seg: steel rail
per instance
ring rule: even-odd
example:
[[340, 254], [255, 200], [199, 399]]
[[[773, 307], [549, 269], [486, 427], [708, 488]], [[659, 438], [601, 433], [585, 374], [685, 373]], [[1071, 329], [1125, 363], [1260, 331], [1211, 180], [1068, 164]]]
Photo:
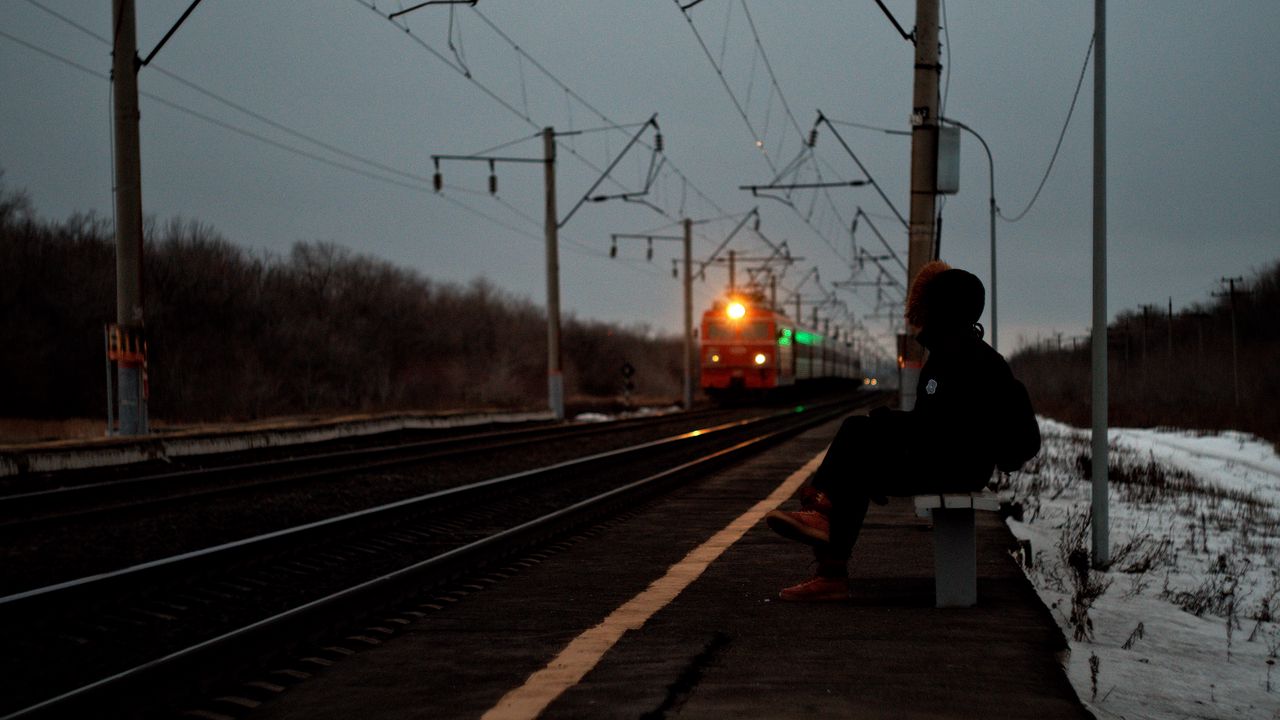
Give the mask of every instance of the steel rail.
[[856, 402], [835, 403], [803, 412], [791, 411], [684, 433], [680, 435], [447, 490], [332, 519], [80, 580], [0, 598], [0, 614], [32, 602], [47, 608], [49, 601], [64, 593], [104, 592], [106, 583], [126, 577], [147, 583], [149, 574], [157, 568], [252, 548], [258, 552], [282, 538], [336, 529], [339, 525], [411, 507], [436, 499], [538, 477], [608, 459], [617, 460], [662, 446], [716, 437], [727, 432], [782, 421], [783, 428], [764, 428], [755, 436], [553, 511], [540, 517], [284, 611], [36, 703], [7, 715], [2, 719], [62, 716], [99, 708], [104, 699], [144, 683], [153, 688], [164, 678], [178, 676], [185, 670], [203, 667], [211, 657], [250, 650], [266, 642], [276, 646], [309, 631], [321, 617], [339, 616], [346, 623], [421, 591], [426, 578], [446, 576], [460, 568], [484, 565], [590, 522], [620, 505], [631, 505], [638, 495], [656, 492], [692, 471], [705, 470], [839, 416], [867, 402], [872, 396], [863, 396]]
[[[188, 469], [0, 496], [0, 531], [29, 528], [44, 523], [146, 505], [217, 495], [278, 484], [317, 480], [336, 475], [373, 470], [503, 448], [513, 448], [547, 439], [569, 439], [616, 431], [622, 427], [680, 421], [725, 412], [717, 409], [619, 420], [603, 423], [556, 425], [469, 434], [461, 436], [299, 455], [287, 457]], [[125, 498], [115, 504], [49, 512], [50, 508], [104, 499], [111, 500], [116, 493], [143, 493], [157, 488], [169, 492], [161, 496]], [[287, 472], [296, 469], [293, 474], [257, 478], [243, 482], [204, 487], [191, 487], [194, 483], [215, 481], [224, 477], [252, 471]], [[317, 463], [325, 463], [324, 467], [306, 470]], [[333, 465], [334, 461], [344, 460], [351, 464]], [[189, 484], [173, 487], [183, 481]]]

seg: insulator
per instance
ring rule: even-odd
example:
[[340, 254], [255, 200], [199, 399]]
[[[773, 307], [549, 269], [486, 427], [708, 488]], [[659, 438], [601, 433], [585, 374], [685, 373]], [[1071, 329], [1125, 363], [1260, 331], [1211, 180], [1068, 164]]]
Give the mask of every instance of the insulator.
[[491, 195], [496, 195], [498, 186], [497, 181], [496, 175], [489, 175], [489, 191]]
[[660, 153], [664, 151], [664, 145], [663, 136], [660, 132], [655, 134], [655, 151]]
[[672, 274], [673, 278], [678, 278], [678, 269], [677, 262], [673, 259], [672, 270]]
[[811, 130], [808, 140], [808, 144], [810, 148], [816, 147], [818, 132], [816, 127]]
[[610, 258], [616, 258], [617, 254], [617, 246], [615, 241], [610, 248]]
[[646, 254], [646, 261], [652, 261], [653, 253], [652, 239], [649, 239]]
[[433, 185], [434, 189], [438, 194], [442, 189], [442, 176], [440, 172], [436, 172], [433, 177]]

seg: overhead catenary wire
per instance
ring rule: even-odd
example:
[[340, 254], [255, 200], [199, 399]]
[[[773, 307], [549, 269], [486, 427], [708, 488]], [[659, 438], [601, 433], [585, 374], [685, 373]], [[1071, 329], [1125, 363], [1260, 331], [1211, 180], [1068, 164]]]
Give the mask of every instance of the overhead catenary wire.
[[[507, 34], [477, 8], [471, 7], [472, 11], [499, 37], [505, 41], [516, 53], [563, 90], [566, 94], [605, 122], [617, 128], [628, 127], [614, 121], [570, 87], [521, 47]], [[392, 25], [408, 34], [414, 42], [469, 81], [498, 104], [533, 127], [540, 127], [529, 114], [524, 113], [476, 78], [465, 74], [458, 66], [415, 35], [405, 26], [389, 20]], [[726, 214], [725, 210], [700, 188], [690, 181], [685, 173], [674, 163], [668, 160], [666, 168], [682, 179], [684, 189], [689, 189], [717, 213]], [[596, 172], [601, 172], [601, 168], [580, 154], [574, 146], [558, 140], [556, 144]], [[365, 0], [353, 0], [358, 4], [373, 12], [380, 17], [387, 19], [386, 15], [372, 3]], [[609, 181], [623, 188], [616, 179], [611, 177]], [[679, 214], [684, 215], [684, 197]], [[663, 213], [674, 220], [669, 211]], [[645, 147], [653, 148], [642, 142]]]
[[[743, 9], [756, 51], [753, 55], [752, 73], [754, 77], [754, 63], [757, 56], [763, 61], [770, 81], [764, 128], [758, 131], [750, 119], [746, 109], [729, 84], [721, 63], [717, 63], [686, 7], [675, 0], [704, 54], [707, 58], [756, 145], [774, 177], [774, 182], [790, 173], [799, 171], [801, 165], [796, 162], [803, 160], [807, 147], [806, 136], [790, 108], [759, 34], [758, 28], [745, 1], [741, 0]], [[766, 146], [768, 126], [772, 105], [772, 99], [775, 93], [799, 139], [803, 149], [790, 164], [781, 170], [777, 168]], [[814, 225], [811, 215], [801, 211], [791, 200], [789, 195], [784, 198], [769, 196], [783, 202], [843, 263], [848, 261], [821, 229]], [[777, 153], [781, 155], [787, 133], [782, 132]], [[826, 198], [835, 214], [839, 216], [839, 210], [827, 193]]]
[[[450, 196], [436, 193], [428, 187], [392, 177], [388, 177], [299, 148], [287, 144], [187, 107], [146, 91], [140, 91], [139, 95], [159, 104], [239, 135], [328, 166], [354, 173], [371, 180], [438, 197], [466, 212], [519, 235], [538, 242], [543, 240], [541, 235], [515, 226]], [[0, 30], [0, 37], [89, 75], [110, 83], [109, 75], [64, 57]], [[567, 238], [563, 238], [569, 243], [585, 250], [584, 254], [603, 256], [590, 247]], [[542, 223], [527, 216], [522, 216], [537, 225]]]
[[1059, 153], [1077, 101], [1089, 63], [1096, 38], [1091, 35], [1090, 41], [1081, 70], [1080, 75], [1069, 106], [1067, 114], [1049, 162], [1035, 192], [1025, 208], [1014, 216], [1010, 218], [997, 208], [997, 214], [1004, 220], [1008, 222], [1017, 222], [1024, 218], [1034, 205], [1045, 185]]

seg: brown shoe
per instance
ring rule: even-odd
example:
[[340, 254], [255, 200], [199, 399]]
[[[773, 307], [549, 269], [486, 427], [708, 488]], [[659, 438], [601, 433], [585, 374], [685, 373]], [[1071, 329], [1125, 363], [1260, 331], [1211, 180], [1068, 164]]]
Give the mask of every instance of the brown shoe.
[[830, 522], [827, 515], [816, 510], [785, 511], [773, 510], [766, 515], [766, 522], [769, 527], [781, 536], [816, 547], [825, 546], [830, 543]]
[[850, 596], [847, 577], [830, 577], [816, 576], [808, 580], [780, 591], [779, 596], [781, 600], [793, 602], [835, 602], [848, 600]]

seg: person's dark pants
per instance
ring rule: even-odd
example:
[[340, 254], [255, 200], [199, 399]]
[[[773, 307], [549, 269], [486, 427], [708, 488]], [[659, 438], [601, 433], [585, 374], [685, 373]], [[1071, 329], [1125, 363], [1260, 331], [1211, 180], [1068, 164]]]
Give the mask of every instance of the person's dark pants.
[[853, 416], [843, 422], [824, 459], [811, 481], [811, 486], [825, 494], [831, 502], [829, 547], [816, 550], [820, 575], [844, 575], [848, 559], [857, 540], [872, 498], [922, 494], [936, 491], [937, 479], [920, 476], [921, 452], [928, 452], [929, 441], [913, 432], [914, 423], [908, 413], [894, 412], [869, 416]]

